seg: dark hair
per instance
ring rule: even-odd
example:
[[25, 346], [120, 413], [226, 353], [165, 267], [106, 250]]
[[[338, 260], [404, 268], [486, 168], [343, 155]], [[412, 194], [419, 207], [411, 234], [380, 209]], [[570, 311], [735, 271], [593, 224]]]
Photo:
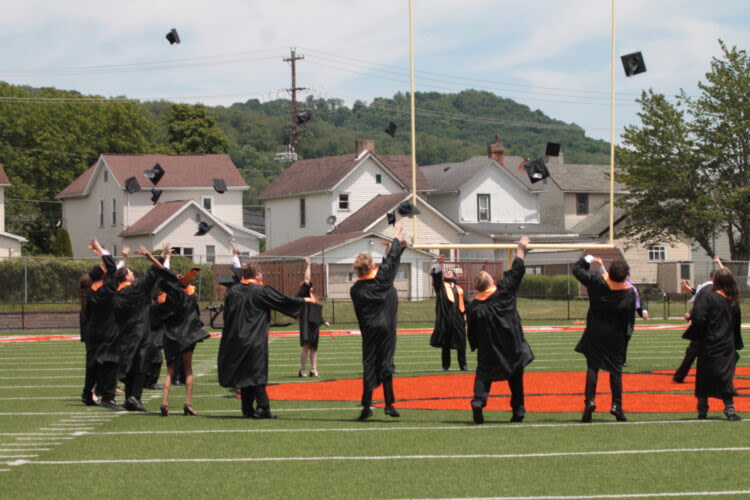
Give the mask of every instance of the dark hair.
[[105, 272], [100, 265], [94, 265], [88, 272], [91, 282], [99, 281], [103, 279], [106, 273]]
[[128, 268], [126, 267], [122, 267], [118, 269], [117, 270], [114, 275], [118, 283], [124, 281], [126, 277], [128, 272]]
[[609, 276], [612, 281], [619, 282], [624, 282], [627, 278], [630, 272], [629, 265], [623, 260], [618, 259], [613, 261], [610, 265], [609, 270]]
[[89, 289], [93, 281], [89, 273], [85, 273], [81, 275], [79, 283], [79, 290], [81, 307], [81, 311], [85, 314], [86, 306], [86, 293]]
[[243, 269], [242, 274], [244, 279], [252, 279], [256, 277], [260, 272], [259, 265], [251, 263], [247, 263]]
[[738, 285], [730, 270], [726, 268], [722, 268], [717, 270], [714, 277], [713, 286], [713, 290], [715, 291], [719, 290], [725, 293], [731, 306], [734, 306], [738, 304], [739, 290]]

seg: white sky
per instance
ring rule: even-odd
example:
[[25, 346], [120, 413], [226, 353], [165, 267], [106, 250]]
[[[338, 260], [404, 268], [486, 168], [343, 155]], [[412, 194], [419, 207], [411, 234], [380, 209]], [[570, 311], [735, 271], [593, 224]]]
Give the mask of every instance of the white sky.
[[[408, 53], [408, 0], [289, 1], [217, 0], [210, 2], [194, 0], [60, 1], [27, 0], [3, 6], [0, 17], [0, 81], [75, 90], [88, 94], [226, 105], [256, 97], [263, 100], [286, 96], [281, 90], [290, 86], [290, 66], [282, 61], [293, 45], [306, 58], [298, 63], [298, 85], [309, 88], [316, 96], [343, 98], [349, 106], [356, 99], [367, 100], [409, 90]], [[423, 91], [456, 92], [466, 88], [484, 89], [538, 109], [551, 117], [583, 126], [588, 136], [609, 140], [611, 9], [609, 0], [414, 0], [416, 90]], [[708, 69], [711, 57], [720, 55], [719, 38], [742, 49], [750, 49], [750, 9], [746, 0], [616, 0], [616, 131], [637, 120], [633, 98], [649, 87], [671, 96], [682, 88], [692, 94]], [[648, 72], [626, 79], [618, 56], [642, 50]], [[183, 43], [171, 47], [164, 37], [171, 27], [177, 28]]]

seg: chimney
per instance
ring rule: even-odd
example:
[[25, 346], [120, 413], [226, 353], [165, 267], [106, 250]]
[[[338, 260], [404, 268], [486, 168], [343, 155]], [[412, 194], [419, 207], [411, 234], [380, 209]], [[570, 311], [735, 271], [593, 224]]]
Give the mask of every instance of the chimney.
[[503, 166], [505, 159], [504, 156], [505, 150], [504, 146], [500, 142], [499, 134], [495, 134], [495, 143], [488, 145], [488, 156], [494, 159]]
[[375, 139], [359, 139], [355, 141], [355, 154], [358, 158], [366, 150], [374, 154], [375, 152]]

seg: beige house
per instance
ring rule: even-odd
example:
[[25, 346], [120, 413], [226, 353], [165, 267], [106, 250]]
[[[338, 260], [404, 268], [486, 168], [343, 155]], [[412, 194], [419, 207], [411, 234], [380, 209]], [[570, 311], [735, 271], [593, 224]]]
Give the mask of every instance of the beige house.
[[[116, 254], [126, 245], [136, 249], [141, 243], [148, 248], [158, 248], [168, 241], [175, 249], [176, 253], [192, 258], [197, 262], [211, 262], [222, 263], [231, 261], [231, 247], [236, 245], [245, 256], [257, 255], [262, 234], [243, 227], [242, 215], [242, 193], [249, 188], [227, 154], [201, 155], [122, 155], [102, 154], [90, 168], [57, 195], [63, 201], [63, 222], [70, 234], [74, 257], [88, 256], [87, 242], [92, 237], [96, 237]], [[159, 164], [165, 173], [156, 186], [144, 173]], [[125, 188], [128, 178], [135, 178], [141, 189], [133, 193]], [[205, 235], [197, 236], [198, 225], [202, 222], [212, 225], [212, 229]], [[227, 190], [222, 194], [214, 189], [214, 179], [223, 179]], [[162, 191], [156, 203], [152, 201], [154, 190]]]
[[11, 185], [8, 177], [5, 172], [2, 164], [0, 164], [0, 258], [13, 257], [21, 256], [21, 245], [27, 241], [24, 237], [5, 232], [5, 188]]

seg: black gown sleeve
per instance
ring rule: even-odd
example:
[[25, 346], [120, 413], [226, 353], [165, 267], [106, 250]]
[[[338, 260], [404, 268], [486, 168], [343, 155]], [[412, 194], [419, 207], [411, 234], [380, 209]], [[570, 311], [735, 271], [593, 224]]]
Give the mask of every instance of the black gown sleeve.
[[400, 263], [400, 259], [405, 247], [402, 247], [400, 242], [398, 239], [394, 238], [391, 244], [388, 252], [384, 257], [376, 277], [378, 279], [392, 284], [395, 279]]
[[583, 256], [574, 265], [573, 274], [580, 283], [587, 287], [591, 286], [601, 275], [596, 271], [590, 270], [590, 266]]
[[502, 289], [510, 291], [513, 294], [515, 294], [521, 283], [525, 273], [525, 267], [524, 260], [517, 257], [515, 257], [510, 270], [505, 273], [497, 289]]
[[262, 309], [270, 310], [273, 309], [291, 317], [297, 317], [300, 313], [305, 302], [302, 298], [290, 297], [282, 294], [270, 286], [264, 286], [254, 295], [254, 299]]

